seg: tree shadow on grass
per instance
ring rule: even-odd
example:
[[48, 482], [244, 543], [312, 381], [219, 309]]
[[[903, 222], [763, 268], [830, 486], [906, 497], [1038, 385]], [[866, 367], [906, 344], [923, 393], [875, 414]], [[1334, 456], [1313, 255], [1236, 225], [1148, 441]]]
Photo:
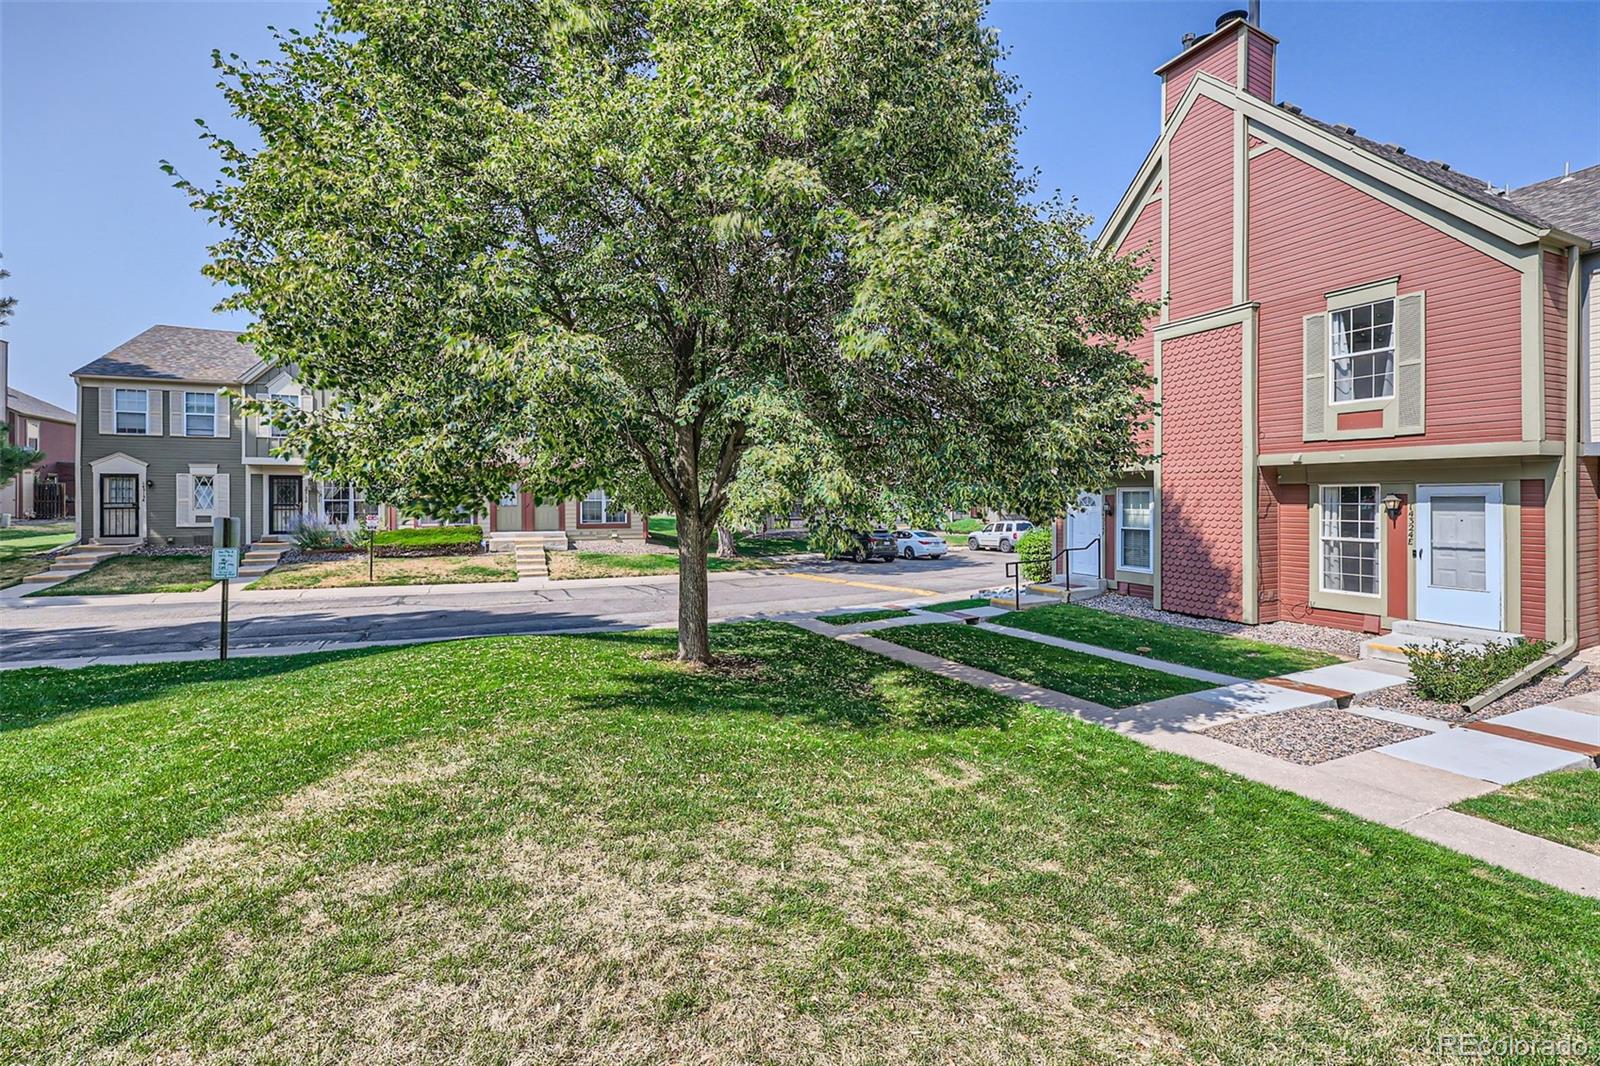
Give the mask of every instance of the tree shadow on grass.
[[944, 730], [979, 727], [1006, 728], [1019, 708], [1015, 702], [782, 623], [754, 622], [713, 626], [712, 646], [719, 665], [708, 669], [673, 662], [676, 637], [670, 630], [596, 636], [595, 640], [628, 642], [639, 647], [638, 667], [618, 670], [605, 685], [583, 698], [591, 708], [614, 711], [634, 706], [702, 717], [747, 714], [799, 719], [813, 724], [859, 728], [891, 727]]

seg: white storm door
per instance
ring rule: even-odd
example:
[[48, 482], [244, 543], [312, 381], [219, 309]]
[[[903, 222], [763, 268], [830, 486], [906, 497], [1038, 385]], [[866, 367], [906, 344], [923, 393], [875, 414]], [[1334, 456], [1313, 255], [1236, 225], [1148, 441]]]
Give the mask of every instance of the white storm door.
[[[1069, 514], [1067, 524], [1067, 547], [1083, 549], [1069, 552], [1067, 556], [1070, 576], [1097, 579], [1101, 576], [1101, 564], [1104, 553], [1104, 541], [1103, 498], [1098, 494], [1084, 494], [1080, 500], [1080, 508]], [[1087, 548], [1096, 538], [1103, 538], [1092, 548]]]
[[1502, 486], [1493, 484], [1476, 485], [1418, 485], [1416, 580], [1416, 608], [1419, 619], [1495, 631], [1503, 629], [1504, 532]]

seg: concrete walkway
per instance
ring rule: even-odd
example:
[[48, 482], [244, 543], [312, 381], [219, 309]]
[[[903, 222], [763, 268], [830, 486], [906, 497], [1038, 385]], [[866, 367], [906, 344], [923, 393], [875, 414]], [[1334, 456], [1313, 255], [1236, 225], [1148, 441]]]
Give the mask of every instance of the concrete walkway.
[[903, 663], [1109, 728], [1157, 749], [1200, 760], [1258, 782], [1276, 787], [1403, 831], [1575, 894], [1600, 899], [1600, 857], [1448, 809], [1459, 801], [1496, 790], [1494, 783], [1376, 751], [1367, 751], [1309, 766], [1291, 763], [1202, 735], [1198, 730], [1237, 716], [1237, 710], [1198, 694], [1117, 709], [926, 654], [858, 632], [844, 632], [813, 620], [800, 620], [797, 625]]

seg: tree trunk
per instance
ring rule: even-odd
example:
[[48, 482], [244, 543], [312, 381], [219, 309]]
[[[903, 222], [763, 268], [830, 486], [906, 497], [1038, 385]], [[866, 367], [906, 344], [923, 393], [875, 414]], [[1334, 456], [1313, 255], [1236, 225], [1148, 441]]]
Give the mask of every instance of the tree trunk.
[[707, 565], [708, 531], [700, 516], [679, 512], [677, 518], [679, 565], [678, 614], [678, 660], [711, 664], [708, 625], [708, 586]]
[[730, 527], [725, 524], [719, 524], [716, 529], [717, 535], [717, 557], [725, 559], [737, 559], [738, 555], [733, 533]]

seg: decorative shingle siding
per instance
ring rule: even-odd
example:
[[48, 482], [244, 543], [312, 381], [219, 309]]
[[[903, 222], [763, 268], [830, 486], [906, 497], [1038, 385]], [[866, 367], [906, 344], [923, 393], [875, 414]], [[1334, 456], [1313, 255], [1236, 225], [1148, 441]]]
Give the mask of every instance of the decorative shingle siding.
[[1542, 478], [1523, 478], [1520, 483], [1521, 591], [1521, 632], [1530, 639], [1542, 639], [1546, 634], [1546, 590], [1545, 483]]
[[1202, 71], [1231, 85], [1237, 84], [1238, 68], [1237, 37], [1231, 33], [1225, 36], [1213, 36], [1195, 47], [1192, 52], [1166, 70], [1164, 85], [1164, 118], [1169, 118], [1186, 91], [1195, 74]]
[[[1260, 451], [1349, 450], [1394, 445], [1391, 439], [1303, 442], [1303, 318], [1326, 310], [1326, 292], [1399, 275], [1400, 293], [1426, 291], [1426, 434], [1405, 437], [1407, 444], [1477, 443], [1521, 440], [1520, 278], [1517, 271], [1283, 151], [1257, 155], [1249, 164], [1249, 274], [1252, 299], [1260, 301], [1259, 394]], [[1182, 246], [1174, 235], [1174, 254]]]
[[1273, 59], [1274, 47], [1268, 40], [1251, 32], [1248, 39], [1247, 56], [1246, 91], [1269, 102], [1273, 99], [1274, 90], [1273, 79]]
[[1560, 440], [1566, 423], [1565, 386], [1567, 347], [1568, 258], [1564, 253], [1546, 251], [1543, 256], [1543, 338], [1545, 354], [1545, 372], [1544, 377], [1545, 437]]
[[1162, 343], [1164, 385], [1162, 494], [1160, 503], [1162, 607], [1183, 613], [1240, 620], [1242, 613], [1242, 561], [1243, 523], [1241, 489], [1243, 454], [1240, 372], [1243, 328], [1236, 324]]
[[1189, 112], [1170, 143], [1169, 156], [1172, 173], [1169, 179], [1169, 265], [1170, 319], [1177, 320], [1232, 304], [1233, 265], [1232, 110], [1212, 100], [1201, 98]]
[[[1161, 200], [1153, 200], [1144, 207], [1118, 247], [1118, 253], [1125, 256], [1141, 254], [1140, 263], [1150, 270], [1138, 287], [1138, 295], [1143, 299], [1154, 302], [1160, 300], [1162, 282], [1160, 248]], [[1129, 348], [1150, 372], [1154, 371], [1154, 335], [1147, 329]], [[1141, 448], [1148, 448], [1152, 443], [1150, 430], [1146, 429], [1138, 435], [1137, 441]], [[1154, 328], [1159, 316], [1152, 316], [1147, 326]]]

